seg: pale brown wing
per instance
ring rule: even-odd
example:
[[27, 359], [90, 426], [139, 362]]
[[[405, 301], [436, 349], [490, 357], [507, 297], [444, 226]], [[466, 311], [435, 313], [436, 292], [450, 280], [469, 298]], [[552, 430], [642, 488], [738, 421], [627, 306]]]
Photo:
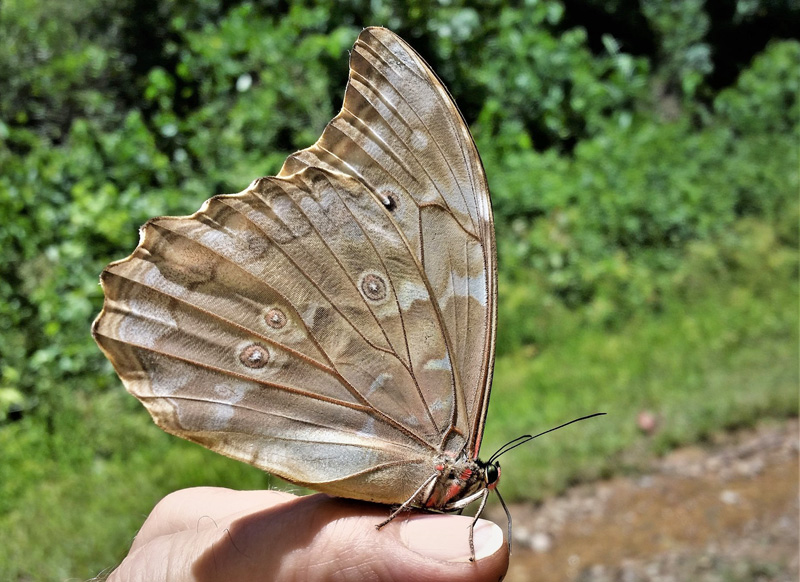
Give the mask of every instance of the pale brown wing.
[[[140, 398], [163, 429], [291, 480], [333, 494], [388, 503], [403, 503], [432, 473], [432, 459], [441, 451], [455, 452], [479, 442], [490, 381], [494, 324], [494, 253], [485, 177], [469, 134], [444, 88], [411, 49], [388, 31], [369, 29], [363, 32], [351, 59], [351, 77], [344, 108], [315, 146], [290, 158], [278, 178], [262, 178], [238, 195], [214, 197], [192, 217], [155, 219], [143, 227], [140, 244], [131, 256], [108, 267], [102, 278], [107, 301], [92, 330], [130, 392]], [[376, 73], [358, 54], [380, 37], [384, 60], [405, 64], [391, 74], [393, 93], [383, 86], [381, 99], [397, 99], [398, 118], [378, 118], [377, 108], [365, 106], [357, 127], [378, 141], [337, 149], [336, 126], [355, 108], [352, 88]], [[408, 175], [396, 175], [391, 162], [410, 165]], [[309, 163], [308, 155], [329, 154], [332, 160]], [[379, 142], [382, 153], [364, 157]], [[403, 96], [414, 94], [418, 110]], [[387, 123], [401, 125], [388, 133]]]
[[[239, 195], [214, 197], [193, 217], [154, 219], [144, 226], [141, 243], [132, 256], [108, 267], [101, 277], [107, 300], [94, 328], [95, 337], [131, 393], [143, 401], [161, 428], [224, 454], [254, 464], [291, 481], [336, 494], [385, 502], [404, 502], [431, 473], [431, 460], [438, 452], [452, 415], [452, 372], [438, 363], [448, 358], [432, 302], [427, 298], [425, 280], [383, 207], [355, 180], [310, 167], [286, 179], [263, 178]], [[402, 329], [407, 324], [415, 331], [417, 344], [410, 350]]]
[[[480, 158], [467, 126], [447, 90], [419, 55], [399, 37], [384, 28], [367, 28], [361, 33], [351, 54], [350, 75], [342, 110], [329, 125], [315, 145], [288, 158], [279, 176], [288, 176], [304, 167], [320, 167], [350, 175], [361, 182], [385, 204], [424, 271], [453, 360], [458, 398], [464, 398], [470, 434], [468, 446], [471, 456], [477, 457], [488, 403], [494, 355], [496, 311], [496, 266], [493, 223], [488, 187]], [[446, 447], [452, 451], [460, 448], [458, 437]], [[462, 427], [463, 419], [453, 418], [453, 426]]]

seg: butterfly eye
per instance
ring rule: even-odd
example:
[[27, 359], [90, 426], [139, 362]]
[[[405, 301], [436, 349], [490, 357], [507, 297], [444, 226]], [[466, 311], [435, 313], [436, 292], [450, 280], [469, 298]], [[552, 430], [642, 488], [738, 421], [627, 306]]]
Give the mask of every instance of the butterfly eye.
[[499, 479], [500, 473], [500, 469], [499, 464], [490, 464], [486, 466], [486, 479], [487, 485], [491, 485], [495, 484]]
[[383, 279], [379, 276], [370, 272], [364, 276], [361, 283], [361, 290], [365, 297], [373, 301], [382, 301], [386, 296], [386, 285]]
[[252, 344], [244, 348], [240, 353], [239, 358], [242, 364], [248, 368], [259, 369], [267, 365], [269, 361], [269, 353], [266, 348], [257, 344]]
[[265, 317], [266, 322], [271, 328], [276, 329], [280, 329], [284, 327], [287, 322], [287, 318], [284, 312], [277, 308], [271, 308], [267, 313]]

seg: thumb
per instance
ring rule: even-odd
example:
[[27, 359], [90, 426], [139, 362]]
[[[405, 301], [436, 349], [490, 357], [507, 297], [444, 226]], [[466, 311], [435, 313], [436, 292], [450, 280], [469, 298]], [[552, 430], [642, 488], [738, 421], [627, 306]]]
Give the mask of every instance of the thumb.
[[471, 582], [500, 580], [508, 568], [508, 553], [501, 528], [489, 521], [479, 520], [474, 529], [475, 562], [470, 562], [469, 531], [472, 518], [453, 515], [403, 514], [379, 530], [375, 526], [385, 519], [388, 509], [383, 506], [335, 498], [320, 494], [290, 499], [280, 504], [233, 519], [213, 546], [213, 551], [207, 552], [195, 562], [193, 570], [198, 582], [210, 582], [239, 580], [260, 581], [284, 580], [361, 582], [368, 581], [450, 581]]

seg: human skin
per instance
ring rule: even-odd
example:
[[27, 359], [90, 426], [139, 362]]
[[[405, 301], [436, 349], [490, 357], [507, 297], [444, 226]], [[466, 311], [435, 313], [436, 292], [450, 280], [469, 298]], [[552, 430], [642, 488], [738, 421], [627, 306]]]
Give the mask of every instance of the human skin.
[[387, 517], [388, 507], [318, 494], [300, 497], [278, 491], [237, 491], [220, 488], [203, 487], [181, 490], [169, 495], [157, 504], [138, 533], [126, 558], [108, 578], [109, 582], [233, 582], [390, 581], [447, 581], [472, 582], [501, 580], [508, 567], [508, 553], [502, 530], [490, 521], [479, 520], [475, 527], [475, 562], [471, 562], [468, 538], [471, 517], [417, 513], [403, 514], [379, 530], [375, 526]]

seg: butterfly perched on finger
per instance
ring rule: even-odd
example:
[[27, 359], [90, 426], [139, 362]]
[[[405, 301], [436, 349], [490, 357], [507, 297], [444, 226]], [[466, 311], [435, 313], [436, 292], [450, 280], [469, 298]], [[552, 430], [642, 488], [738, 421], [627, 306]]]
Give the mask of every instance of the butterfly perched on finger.
[[106, 301], [93, 326], [93, 335], [126, 386], [164, 430], [303, 486], [334, 495], [399, 506], [396, 512], [413, 507], [441, 511], [458, 511], [474, 500], [483, 504], [501, 476], [496, 457], [485, 463], [478, 459], [491, 388], [496, 324], [496, 259], [491, 202], [483, 166], [467, 125], [440, 79], [411, 47], [386, 28], [366, 28], [351, 51], [349, 79], [342, 108], [313, 146], [290, 155], [277, 176], [256, 179], [242, 193], [212, 197], [193, 216], [153, 218], [142, 227], [139, 245], [129, 257], [109, 265], [100, 276]]

